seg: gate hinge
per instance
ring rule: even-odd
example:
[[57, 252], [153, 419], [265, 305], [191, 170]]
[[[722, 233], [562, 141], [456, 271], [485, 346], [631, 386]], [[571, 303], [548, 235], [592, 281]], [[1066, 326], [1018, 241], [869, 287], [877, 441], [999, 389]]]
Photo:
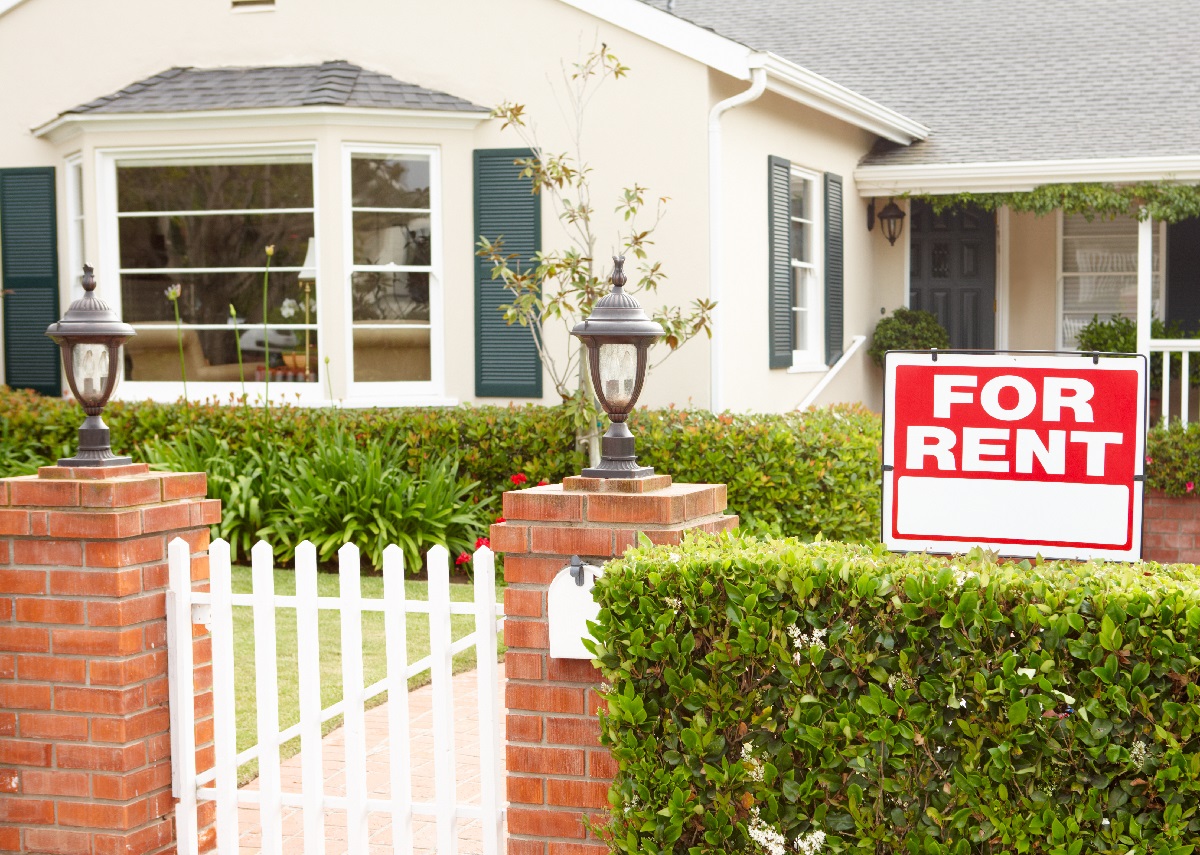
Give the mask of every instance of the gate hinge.
[[211, 605], [206, 603], [200, 603], [198, 604], [193, 604], [191, 608], [191, 617], [193, 625], [199, 623], [204, 625], [207, 629], [211, 629], [212, 616], [211, 611]]

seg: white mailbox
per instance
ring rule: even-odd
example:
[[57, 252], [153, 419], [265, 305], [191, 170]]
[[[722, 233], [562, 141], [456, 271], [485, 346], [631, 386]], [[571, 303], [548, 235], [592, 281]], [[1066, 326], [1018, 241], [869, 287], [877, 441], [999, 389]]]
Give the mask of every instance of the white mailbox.
[[549, 651], [551, 657], [567, 659], [592, 659], [592, 654], [584, 647], [583, 640], [592, 638], [586, 622], [596, 620], [600, 608], [592, 596], [595, 578], [603, 573], [600, 567], [583, 563], [578, 556], [572, 556], [570, 565], [564, 568], [553, 580], [548, 588]]

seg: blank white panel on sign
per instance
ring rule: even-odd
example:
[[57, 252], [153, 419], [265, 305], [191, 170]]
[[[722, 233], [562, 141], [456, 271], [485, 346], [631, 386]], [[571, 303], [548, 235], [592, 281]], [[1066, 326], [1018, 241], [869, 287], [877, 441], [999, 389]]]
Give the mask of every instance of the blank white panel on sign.
[[935, 536], [963, 539], [1029, 540], [1088, 545], [1122, 546], [1127, 538], [1130, 503], [1130, 489], [1123, 485], [1066, 483], [901, 476], [897, 482], [897, 505], [896, 535], [904, 539]]

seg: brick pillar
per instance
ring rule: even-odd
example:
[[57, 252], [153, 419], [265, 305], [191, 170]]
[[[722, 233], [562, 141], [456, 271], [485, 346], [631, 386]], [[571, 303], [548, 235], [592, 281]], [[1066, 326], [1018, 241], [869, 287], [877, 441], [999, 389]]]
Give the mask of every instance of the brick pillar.
[[607, 793], [616, 768], [607, 750], [599, 746], [600, 673], [586, 660], [553, 659], [548, 654], [547, 586], [575, 553], [591, 563], [602, 564], [637, 542], [637, 532], [644, 532], [654, 543], [675, 544], [686, 530], [721, 531], [735, 528], [738, 517], [725, 514], [726, 486], [672, 484], [669, 475], [638, 480], [567, 478], [564, 483], [506, 493], [503, 502], [504, 522], [491, 527], [491, 548], [504, 554], [506, 671], [507, 737], [508, 855], [605, 855], [609, 851], [582, 825], [585, 815], [603, 823], [608, 806]]
[[[166, 543], [179, 536], [191, 544], [193, 579], [207, 580], [208, 525], [219, 520], [220, 502], [206, 499], [205, 475], [150, 473], [145, 464], [106, 468], [42, 468], [37, 476], [0, 479], [0, 851], [65, 855], [145, 855], [174, 849], [167, 672], [165, 594], [168, 583]], [[207, 635], [196, 635], [197, 714], [206, 717], [197, 725], [198, 765], [205, 769], [212, 763], [211, 656]], [[211, 810], [201, 809], [201, 827], [212, 826]]]

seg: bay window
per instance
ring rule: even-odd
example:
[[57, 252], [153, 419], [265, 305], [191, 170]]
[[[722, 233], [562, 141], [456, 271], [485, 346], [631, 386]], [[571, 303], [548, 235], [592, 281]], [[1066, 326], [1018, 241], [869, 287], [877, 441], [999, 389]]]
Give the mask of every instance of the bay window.
[[[305, 308], [306, 293], [298, 280], [309, 242], [315, 235], [313, 166], [311, 152], [280, 154], [234, 154], [206, 157], [115, 158], [115, 235], [122, 315], [139, 333], [125, 347], [125, 381], [130, 382], [250, 382], [267, 380], [315, 384], [320, 361], [315, 292]], [[178, 307], [182, 330], [176, 331], [174, 307], [165, 292], [179, 283]], [[274, 246], [265, 302], [262, 288], [267, 246]], [[309, 370], [304, 370], [306, 340]]]

